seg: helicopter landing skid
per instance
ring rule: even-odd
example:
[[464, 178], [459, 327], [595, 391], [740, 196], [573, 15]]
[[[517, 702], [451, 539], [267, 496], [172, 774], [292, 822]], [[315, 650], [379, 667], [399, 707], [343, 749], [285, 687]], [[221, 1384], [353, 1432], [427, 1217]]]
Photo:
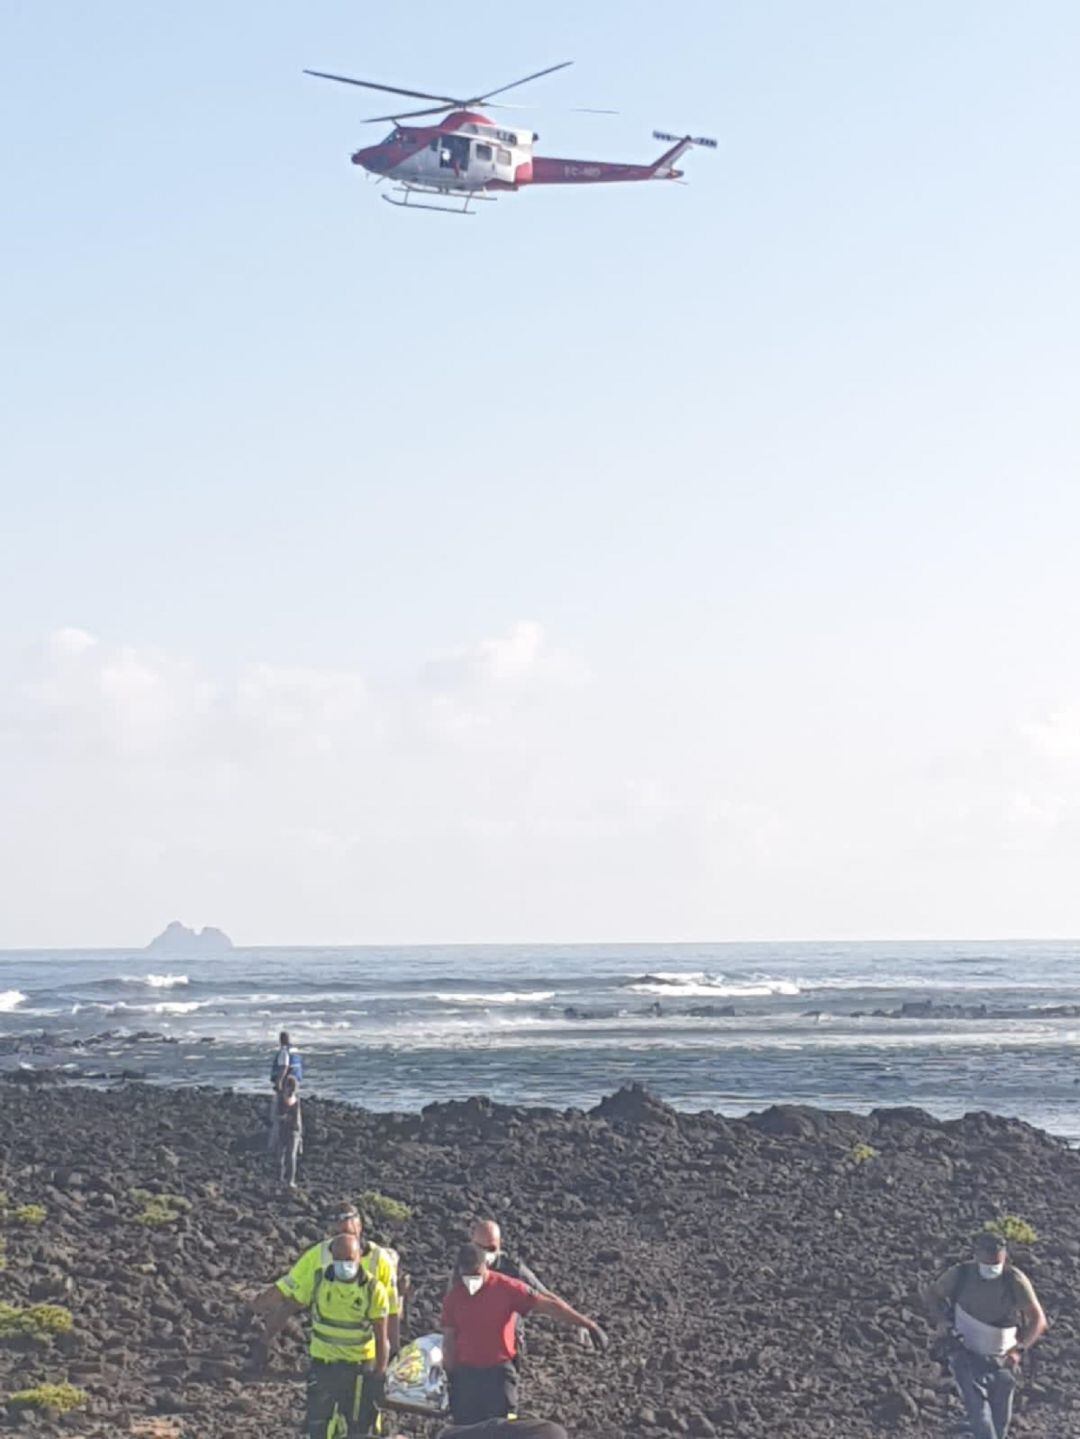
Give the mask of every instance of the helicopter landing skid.
[[[395, 188], [393, 194], [384, 194], [382, 198], [396, 207], [463, 215], [474, 214], [470, 207], [473, 201], [495, 202], [498, 197], [476, 190], [460, 191], [403, 183]], [[435, 204], [413, 199], [416, 195], [434, 197], [444, 200], [460, 200], [462, 204]], [[405, 198], [394, 198], [395, 194]]]

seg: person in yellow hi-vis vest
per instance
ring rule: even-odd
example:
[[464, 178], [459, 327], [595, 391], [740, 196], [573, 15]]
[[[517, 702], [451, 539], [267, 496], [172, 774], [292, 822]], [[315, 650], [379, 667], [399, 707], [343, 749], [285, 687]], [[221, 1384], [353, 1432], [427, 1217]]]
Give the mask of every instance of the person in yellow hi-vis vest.
[[399, 1265], [397, 1252], [364, 1240], [362, 1219], [356, 1207], [348, 1202], [333, 1206], [326, 1217], [327, 1239], [311, 1246], [301, 1255], [288, 1273], [259, 1293], [247, 1306], [248, 1313], [262, 1322], [262, 1333], [256, 1338], [254, 1357], [259, 1368], [265, 1364], [270, 1344], [297, 1311], [308, 1307], [312, 1279], [315, 1273], [324, 1270], [330, 1262], [330, 1243], [336, 1234], [352, 1234], [361, 1244], [361, 1262], [369, 1278], [375, 1278], [387, 1288], [389, 1306], [387, 1331], [391, 1356], [400, 1348], [402, 1318], [404, 1305], [398, 1271]]
[[310, 1359], [306, 1397], [306, 1432], [309, 1439], [331, 1439], [340, 1434], [352, 1439], [372, 1433], [378, 1405], [385, 1386], [385, 1373], [389, 1355], [387, 1335], [388, 1296], [385, 1285], [367, 1273], [361, 1262], [360, 1244], [355, 1235], [339, 1235], [330, 1242], [330, 1262], [325, 1269], [312, 1270], [306, 1294], [292, 1296], [309, 1306], [311, 1320]]

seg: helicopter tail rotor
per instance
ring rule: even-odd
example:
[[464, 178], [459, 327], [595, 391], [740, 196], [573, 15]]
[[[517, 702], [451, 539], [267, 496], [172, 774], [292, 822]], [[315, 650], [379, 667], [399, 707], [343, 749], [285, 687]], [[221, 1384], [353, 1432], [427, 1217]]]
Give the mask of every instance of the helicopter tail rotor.
[[712, 148], [718, 148], [718, 142], [715, 138], [701, 137], [681, 136], [657, 130], [653, 132], [653, 137], [658, 140], [674, 144]]

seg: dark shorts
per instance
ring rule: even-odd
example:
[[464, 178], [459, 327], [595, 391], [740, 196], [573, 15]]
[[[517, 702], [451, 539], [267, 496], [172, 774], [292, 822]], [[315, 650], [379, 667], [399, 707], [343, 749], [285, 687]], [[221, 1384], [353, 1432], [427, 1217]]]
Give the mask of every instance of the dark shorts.
[[456, 1425], [469, 1425], [492, 1419], [503, 1419], [517, 1410], [518, 1390], [518, 1376], [516, 1366], [508, 1362], [496, 1366], [482, 1368], [458, 1365], [449, 1376], [451, 1414]]

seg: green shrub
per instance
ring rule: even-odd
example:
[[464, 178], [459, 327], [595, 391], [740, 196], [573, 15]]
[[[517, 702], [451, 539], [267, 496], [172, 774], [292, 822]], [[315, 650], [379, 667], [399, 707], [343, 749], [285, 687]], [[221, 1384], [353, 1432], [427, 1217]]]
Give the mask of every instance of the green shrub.
[[362, 1213], [377, 1221], [404, 1223], [412, 1217], [413, 1211], [411, 1207], [400, 1201], [375, 1191], [364, 1191], [358, 1200], [358, 1207]]
[[183, 1196], [167, 1194], [152, 1194], [144, 1190], [132, 1190], [131, 1195], [144, 1205], [143, 1211], [135, 1217], [135, 1221], [145, 1227], [162, 1227], [176, 1222], [183, 1213], [192, 1210], [192, 1203]]
[[1029, 1223], [1015, 1215], [1005, 1215], [996, 1220], [988, 1221], [983, 1226], [985, 1231], [1000, 1234], [1010, 1243], [1026, 1246], [1036, 1243], [1038, 1238], [1037, 1231]]
[[45, 1303], [35, 1304], [25, 1308], [0, 1302], [0, 1337], [4, 1338], [25, 1335], [40, 1337], [71, 1332], [73, 1325], [72, 1313], [63, 1306]]
[[46, 1216], [46, 1210], [42, 1205], [34, 1203], [27, 1203], [18, 1206], [7, 1214], [8, 1221], [15, 1224], [30, 1227], [37, 1227], [44, 1223]]
[[61, 1414], [69, 1412], [86, 1404], [89, 1396], [84, 1390], [65, 1382], [60, 1384], [45, 1383], [32, 1388], [14, 1392], [9, 1396], [8, 1404], [17, 1408], [49, 1409]]
[[854, 1144], [850, 1152], [850, 1158], [855, 1164], [860, 1165], [871, 1161], [879, 1157], [879, 1151], [870, 1145], [862, 1142]]

